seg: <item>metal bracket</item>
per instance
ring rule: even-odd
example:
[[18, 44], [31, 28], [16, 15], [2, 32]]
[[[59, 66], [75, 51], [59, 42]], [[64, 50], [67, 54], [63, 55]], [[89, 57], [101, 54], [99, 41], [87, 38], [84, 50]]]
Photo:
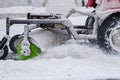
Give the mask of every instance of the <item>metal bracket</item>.
[[29, 31], [29, 25], [25, 25], [24, 28], [24, 35], [22, 43], [21, 41], [21, 46], [22, 50], [21, 51], [21, 55], [26, 56], [30, 56], [31, 52], [30, 47], [30, 43], [28, 39]]

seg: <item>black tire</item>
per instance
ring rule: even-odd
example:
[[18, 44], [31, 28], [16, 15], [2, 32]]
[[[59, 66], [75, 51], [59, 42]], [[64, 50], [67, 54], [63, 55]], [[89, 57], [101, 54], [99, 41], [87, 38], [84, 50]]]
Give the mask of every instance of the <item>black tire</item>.
[[19, 43], [23, 40], [23, 37], [19, 34], [14, 36], [10, 39], [9, 45], [10, 49], [15, 53], [17, 53], [17, 47]]
[[111, 54], [115, 53], [119, 53], [120, 51], [118, 51], [114, 46], [113, 48], [113, 44], [114, 44], [119, 47], [120, 50], [120, 46], [114, 43], [114, 42], [112, 41], [117, 39], [118, 42], [117, 36], [116, 38], [112, 36], [111, 38], [112, 33], [113, 34], [116, 36], [119, 34], [115, 33], [117, 34], [114, 34], [115, 30], [119, 31], [120, 30], [118, 26], [117, 28], [118, 24], [120, 26], [119, 22], [120, 20], [120, 13], [118, 12], [119, 13], [115, 13], [109, 16], [107, 17], [109, 18], [106, 18], [98, 29], [98, 33], [97, 38], [98, 44], [100, 47], [101, 48], [108, 53], [113, 53]]
[[0, 52], [0, 59], [5, 59], [8, 54], [8, 49], [7, 44]]

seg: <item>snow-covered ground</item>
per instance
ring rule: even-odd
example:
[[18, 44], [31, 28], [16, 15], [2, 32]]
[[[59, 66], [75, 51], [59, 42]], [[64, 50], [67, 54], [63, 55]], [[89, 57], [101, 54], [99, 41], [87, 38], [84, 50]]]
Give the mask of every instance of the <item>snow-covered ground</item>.
[[[18, 60], [9, 60], [11, 59], [5, 60], [1, 60], [0, 63], [0, 80], [99, 80], [103, 79], [104, 80], [106, 79], [113, 80], [113, 79], [118, 80], [120, 79], [120, 56], [116, 55], [112, 55], [104, 54], [103, 53], [100, 48], [96, 45], [92, 45], [87, 41], [81, 40], [75, 41], [74, 39], [70, 39], [63, 44], [55, 47], [50, 48], [43, 52], [42, 54], [35, 58], [31, 60], [22, 61]], [[11, 35], [22, 33], [23, 29], [22, 25], [13, 25], [15, 26], [11, 27]], [[0, 38], [2, 38], [4, 36], [5, 32], [5, 20], [3, 19], [1, 20], [0, 21]], [[74, 23], [72, 24], [77, 24], [77, 22], [82, 22], [81, 23], [83, 24], [84, 19], [85, 21], [85, 17], [81, 16], [81, 17], [74, 18], [70, 18], [70, 20]], [[79, 20], [79, 19], [83, 19], [80, 21]]]

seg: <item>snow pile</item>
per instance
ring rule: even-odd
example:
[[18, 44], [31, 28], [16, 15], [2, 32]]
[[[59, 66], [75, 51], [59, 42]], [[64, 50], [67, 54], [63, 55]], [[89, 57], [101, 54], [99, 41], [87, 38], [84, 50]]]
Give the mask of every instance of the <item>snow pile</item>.
[[[119, 80], [120, 72], [120, 58], [117, 56], [112, 56], [101, 54], [101, 51], [96, 47], [90, 47], [90, 45], [87, 46], [86, 44], [76, 45], [78, 44], [71, 42], [73, 43], [63, 45], [52, 49], [45, 52], [41, 55], [39, 55], [43, 57], [41, 59], [40, 57], [32, 60], [22, 61], [17, 61], [11, 60], [1, 61], [0, 64], [0, 79], [3, 80], [38, 80], [42, 79], [47, 80], [82, 80], [107, 79], [107, 78], [112, 80], [114, 79]], [[82, 47], [85, 49], [78, 49]], [[55, 55], [57, 56], [52, 56]], [[72, 47], [72, 51], [71, 49]], [[45, 56], [46, 54], [46, 58]], [[71, 55], [68, 55], [69, 54]], [[73, 55], [74, 54], [76, 55]]]
[[76, 41], [72, 39], [65, 42], [65, 43], [59, 46], [52, 48], [49, 49], [43, 53], [42, 54], [39, 58], [45, 59], [43, 58], [47, 59], [46, 58], [48, 59], [55, 58], [59, 59], [67, 57], [82, 58], [86, 57], [90, 56], [88, 57], [95, 55], [99, 54], [97, 55], [103, 54], [101, 50], [100, 51], [99, 47], [94, 46], [89, 43], [87, 40], [87, 42], [85, 41], [77, 41], [76, 43]]

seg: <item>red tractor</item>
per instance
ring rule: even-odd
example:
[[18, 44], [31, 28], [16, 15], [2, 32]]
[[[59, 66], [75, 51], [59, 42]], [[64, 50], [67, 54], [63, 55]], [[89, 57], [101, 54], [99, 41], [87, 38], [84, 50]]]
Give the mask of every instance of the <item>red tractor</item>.
[[[87, 7], [91, 7], [91, 6], [95, 7], [95, 10], [91, 13], [86, 13], [79, 10], [74, 9], [70, 11], [70, 13], [66, 16], [68, 17], [73, 13], [77, 12], [84, 15], [88, 15], [88, 17], [86, 21], [86, 22], [84, 29], [86, 26], [86, 29], [84, 33], [85, 35], [88, 35], [88, 31], [90, 35], [91, 33], [91, 36], [88, 36], [89, 41], [92, 43], [98, 43], [99, 46], [103, 49], [109, 53], [120, 53], [120, 0], [96, 0], [96, 2], [95, 4], [95, 0], [89, 0], [88, 5], [87, 3]], [[83, 33], [81, 30], [82, 34], [83, 34]], [[87, 34], [86, 33], [87, 31]]]

